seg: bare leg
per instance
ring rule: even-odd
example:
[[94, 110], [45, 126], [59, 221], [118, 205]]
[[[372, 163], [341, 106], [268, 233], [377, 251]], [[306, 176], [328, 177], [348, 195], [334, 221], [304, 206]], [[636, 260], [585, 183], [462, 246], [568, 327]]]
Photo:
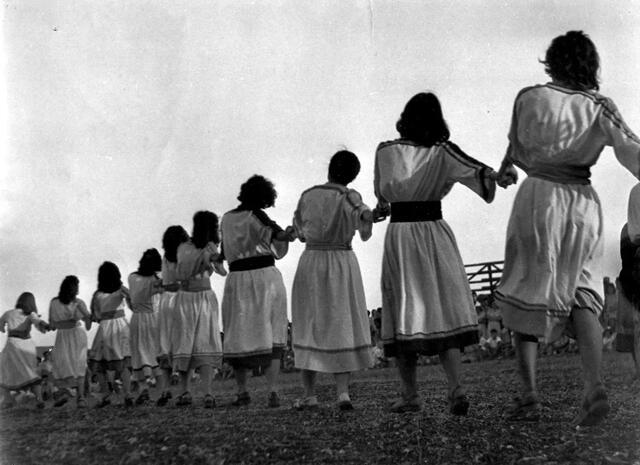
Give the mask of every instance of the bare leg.
[[127, 368], [125, 367], [120, 374], [123, 386], [123, 391], [125, 398], [127, 398], [131, 396], [131, 371]]
[[417, 363], [417, 357], [413, 355], [400, 354], [396, 359], [399, 373], [402, 382], [403, 392], [403, 397], [406, 399], [412, 399], [418, 397], [417, 388], [417, 371], [416, 367]]
[[213, 367], [207, 364], [201, 366], [199, 371], [202, 385], [203, 391], [205, 395], [212, 395], [212, 383]]
[[180, 371], [181, 384], [183, 393], [188, 392], [190, 392], [191, 386], [191, 378], [192, 370], [187, 370], [189, 371]]
[[439, 358], [447, 377], [448, 383], [449, 393], [452, 393], [460, 384], [459, 374], [461, 363], [461, 356], [460, 349], [456, 348], [452, 348], [440, 353], [439, 354]]
[[640, 379], [640, 311], [636, 310], [634, 314], [634, 339], [633, 358], [635, 366], [635, 375], [636, 379]]
[[315, 388], [316, 372], [311, 370], [306, 370], [301, 370], [301, 375], [303, 386], [305, 390], [305, 397], [310, 397], [315, 396]]
[[339, 400], [342, 400], [341, 396], [346, 396], [346, 400], [350, 399], [349, 398], [349, 384], [351, 372], [344, 372], [342, 373], [335, 373], [334, 377], [336, 384], [336, 389]]
[[577, 308], [572, 311], [572, 316], [578, 343], [582, 364], [585, 387], [585, 394], [589, 393], [594, 387], [602, 383], [601, 369], [602, 359], [602, 328], [595, 314], [588, 309], [581, 308]]
[[85, 379], [83, 375], [82, 377], [80, 377], [76, 378], [77, 394], [77, 399], [81, 399], [85, 398], [86, 394], [85, 389]]
[[537, 391], [536, 384], [536, 371], [537, 349], [538, 343], [530, 340], [524, 340], [527, 336], [514, 331], [514, 338], [517, 362], [522, 385], [522, 394], [525, 396], [532, 395], [536, 395]]
[[268, 392], [277, 392], [277, 383], [278, 377], [280, 370], [280, 359], [272, 359], [269, 366], [266, 370], [266, 376], [267, 382]]
[[234, 376], [236, 381], [238, 393], [239, 394], [247, 392], [247, 369], [241, 368], [234, 368]]

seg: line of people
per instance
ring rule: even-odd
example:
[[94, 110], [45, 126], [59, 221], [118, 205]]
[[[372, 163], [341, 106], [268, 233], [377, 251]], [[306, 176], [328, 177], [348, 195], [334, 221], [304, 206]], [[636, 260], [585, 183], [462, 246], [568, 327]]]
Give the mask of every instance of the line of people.
[[[134, 402], [128, 391], [126, 360], [131, 350], [133, 370], [156, 369], [160, 381], [169, 364], [182, 374], [182, 393], [176, 400], [177, 405], [192, 404], [189, 370], [199, 369], [203, 383], [205, 408], [215, 407], [210, 372], [225, 356], [233, 366], [238, 389], [233, 405], [246, 405], [251, 401], [246, 378], [247, 368], [267, 366], [268, 407], [281, 405], [277, 390], [277, 361], [286, 340], [286, 291], [275, 261], [287, 253], [289, 241], [297, 239], [307, 244], [297, 267], [291, 297], [295, 366], [301, 369], [305, 395], [294, 403], [297, 409], [317, 408], [316, 372], [334, 373], [339, 409], [353, 409], [348, 389], [350, 372], [370, 366], [370, 338], [361, 274], [350, 243], [357, 230], [362, 240], [370, 238], [373, 223], [391, 216], [384, 242], [382, 270], [382, 337], [386, 356], [396, 357], [403, 393], [389, 408], [398, 413], [420, 411], [416, 365], [418, 355], [438, 355], [447, 377], [449, 410], [453, 415], [466, 415], [470, 405], [460, 374], [460, 355], [464, 347], [478, 343], [477, 319], [469, 285], [453, 232], [442, 217], [441, 202], [456, 182], [465, 185], [488, 203], [494, 199], [496, 185], [506, 187], [518, 181], [517, 166], [528, 175], [517, 193], [508, 226], [503, 275], [496, 296], [506, 326], [513, 330], [522, 391], [506, 415], [510, 421], [532, 421], [541, 418], [535, 374], [538, 338], [550, 341], [567, 332], [578, 338], [585, 382], [578, 425], [597, 424], [608, 414], [609, 405], [601, 374], [602, 335], [598, 320], [603, 305], [593, 273], [602, 260], [603, 224], [600, 202], [590, 183], [590, 170], [606, 145], [612, 146], [621, 165], [640, 178], [640, 141], [624, 122], [612, 101], [598, 93], [599, 56], [593, 43], [582, 31], [571, 31], [552, 40], [543, 62], [552, 82], [523, 89], [515, 100], [507, 153], [498, 172], [466, 154], [451, 140], [438, 98], [432, 93], [419, 93], [408, 101], [396, 125], [400, 139], [379, 144], [375, 157], [374, 189], [378, 204], [373, 210], [364, 205], [359, 193], [346, 187], [359, 173], [360, 163], [353, 153], [341, 150], [331, 158], [327, 183], [310, 188], [300, 197], [292, 225], [283, 230], [264, 213], [277, 198], [274, 186], [262, 176], [253, 176], [240, 187], [239, 206], [220, 218], [210, 212], [197, 212], [190, 238], [180, 226], [169, 227], [163, 238], [164, 258], [148, 250], [140, 261], [140, 269], [129, 277], [129, 289], [123, 288], [116, 265], [107, 262], [100, 267], [97, 290], [91, 304], [91, 317], [101, 325], [92, 348], [93, 363], [101, 371], [122, 373], [126, 402]], [[227, 275], [224, 260], [229, 266], [221, 307], [224, 343], [218, 325], [218, 303], [209, 281], [211, 274]], [[11, 315], [20, 315], [25, 325], [45, 326], [21, 300]], [[50, 320], [51, 327], [66, 331], [59, 322], [90, 318], [84, 306], [76, 303], [76, 314]], [[8, 387], [8, 357], [6, 349], [0, 360], [0, 386]], [[136, 318], [128, 327], [122, 309], [128, 300]], [[162, 380], [159, 406], [168, 403], [171, 395]], [[153, 315], [158, 315], [158, 331], [147, 332]], [[11, 334], [21, 328], [3, 316]], [[158, 311], [153, 311], [153, 294], [159, 294]], [[111, 402], [108, 394], [99, 405]], [[155, 276], [160, 265], [162, 280]]]

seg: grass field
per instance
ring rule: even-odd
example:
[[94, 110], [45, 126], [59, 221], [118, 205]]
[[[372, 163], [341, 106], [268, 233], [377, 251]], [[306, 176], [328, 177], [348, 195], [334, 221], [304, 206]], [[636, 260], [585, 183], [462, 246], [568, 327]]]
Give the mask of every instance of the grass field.
[[94, 463], [117, 464], [157, 463], [170, 464], [290, 463], [489, 464], [607, 464], [640, 463], [640, 383], [630, 384], [631, 362], [628, 354], [607, 353], [603, 364], [613, 412], [602, 426], [577, 430], [571, 423], [577, 414], [581, 388], [579, 360], [576, 355], [551, 356], [540, 360], [539, 376], [544, 415], [539, 423], [527, 424], [506, 422], [501, 418], [515, 391], [514, 360], [498, 360], [463, 365], [472, 405], [469, 416], [460, 419], [447, 414], [444, 377], [439, 366], [421, 367], [419, 373], [424, 409], [419, 413], [399, 415], [386, 412], [387, 403], [396, 397], [398, 383], [394, 369], [379, 369], [356, 374], [351, 385], [356, 411], [340, 413], [335, 407], [332, 377], [321, 375], [319, 392], [322, 407], [316, 412], [298, 412], [290, 408], [291, 402], [302, 394], [297, 374], [284, 374], [281, 378], [283, 407], [267, 410], [263, 377], [250, 379], [253, 401], [249, 406], [236, 408], [229, 405], [234, 395], [233, 381], [215, 382], [217, 406], [214, 410], [204, 410], [199, 396], [192, 407], [139, 407], [128, 409], [116, 406], [99, 409], [76, 410], [73, 402], [58, 409], [35, 410], [31, 404], [0, 412], [0, 460], [2, 464], [90, 464]]

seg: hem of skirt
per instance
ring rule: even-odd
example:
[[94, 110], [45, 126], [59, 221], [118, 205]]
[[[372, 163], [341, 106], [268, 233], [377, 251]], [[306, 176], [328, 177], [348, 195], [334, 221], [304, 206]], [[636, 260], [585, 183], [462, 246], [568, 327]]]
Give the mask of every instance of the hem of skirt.
[[396, 357], [401, 354], [418, 354], [430, 356], [438, 354], [447, 350], [456, 348], [463, 351], [466, 346], [477, 344], [479, 340], [477, 328], [447, 336], [432, 338], [425, 338], [417, 337], [410, 340], [402, 340], [396, 339], [390, 342], [383, 341], [384, 347], [384, 354], [388, 357]]
[[273, 360], [280, 360], [283, 353], [283, 347], [274, 346], [271, 351], [248, 355], [224, 354], [224, 361], [228, 363], [235, 369], [252, 369], [262, 367], [268, 367]]
[[159, 355], [156, 359], [158, 363], [159, 368], [163, 370], [172, 370], [171, 359], [169, 355], [168, 354]]
[[213, 354], [200, 354], [178, 355], [173, 355], [171, 364], [173, 369], [181, 372], [185, 372], [191, 369], [197, 369], [203, 366], [208, 365], [213, 367], [217, 367], [221, 366], [222, 360], [222, 353], [215, 353]]
[[40, 377], [33, 379], [19, 385], [9, 385], [2, 383], [0, 383], [0, 387], [11, 391], [23, 390], [39, 384], [43, 381], [42, 380]]
[[306, 351], [303, 349], [296, 349], [294, 359], [296, 369], [300, 369], [326, 373], [349, 373], [364, 370], [370, 368], [373, 364], [370, 349], [365, 352], [361, 351], [343, 352], [333, 354], [329, 353]]
[[159, 366], [158, 364], [154, 365], [146, 364], [144, 364], [139, 367], [137, 367], [133, 368], [133, 371], [141, 371], [145, 369], [145, 368], [149, 368], [153, 370], [157, 369]]
[[336, 353], [357, 352], [365, 350], [370, 350], [372, 344], [369, 344], [352, 347], [333, 349], [328, 349], [316, 347], [306, 346], [299, 344], [294, 344], [293, 346], [294, 350], [301, 350], [313, 352], [330, 353]]

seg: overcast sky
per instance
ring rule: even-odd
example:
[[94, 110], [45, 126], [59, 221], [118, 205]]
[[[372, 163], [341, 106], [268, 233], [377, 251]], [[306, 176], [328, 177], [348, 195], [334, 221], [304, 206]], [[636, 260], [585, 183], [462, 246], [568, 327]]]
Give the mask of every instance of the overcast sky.
[[[454, 142], [469, 154], [496, 168], [505, 152], [513, 99], [521, 87], [549, 81], [539, 61], [553, 37], [572, 29], [585, 30], [595, 42], [601, 55], [601, 92], [614, 99], [631, 128], [640, 133], [640, 48], [640, 10], [630, 1], [567, 1], [266, 1], [122, 1], [90, 2], [10, 0], [3, 2], [2, 116], [0, 174], [0, 309], [11, 309], [21, 291], [32, 290], [44, 317], [64, 275], [76, 274], [81, 280], [80, 296], [88, 302], [96, 286], [97, 267], [106, 259], [117, 263], [126, 281], [146, 247], [161, 247], [161, 236], [168, 225], [180, 224], [190, 231], [193, 212], [206, 208], [220, 214], [235, 207], [240, 184], [256, 172], [273, 180], [279, 193], [275, 207], [266, 212], [282, 226], [289, 225], [301, 191], [325, 181], [329, 157], [344, 146], [359, 155], [363, 169], [353, 185], [373, 207], [373, 157], [378, 142], [396, 138], [395, 123], [406, 101], [417, 92], [431, 90], [440, 97]], [[503, 259], [506, 225], [515, 190], [500, 191], [490, 206], [459, 184], [443, 203], [444, 216], [453, 228], [465, 263]], [[628, 192], [635, 182], [607, 148], [593, 171], [593, 184], [601, 196], [606, 222], [606, 256], [601, 270], [610, 276], [618, 272], [618, 232], [625, 221]], [[381, 223], [367, 243], [354, 242], [362, 270], [369, 309], [380, 305], [379, 279], [385, 223]], [[296, 242], [279, 265], [289, 290], [302, 247]], [[224, 278], [212, 278], [214, 289], [221, 301]], [[53, 343], [52, 333], [37, 338], [38, 344]]]

